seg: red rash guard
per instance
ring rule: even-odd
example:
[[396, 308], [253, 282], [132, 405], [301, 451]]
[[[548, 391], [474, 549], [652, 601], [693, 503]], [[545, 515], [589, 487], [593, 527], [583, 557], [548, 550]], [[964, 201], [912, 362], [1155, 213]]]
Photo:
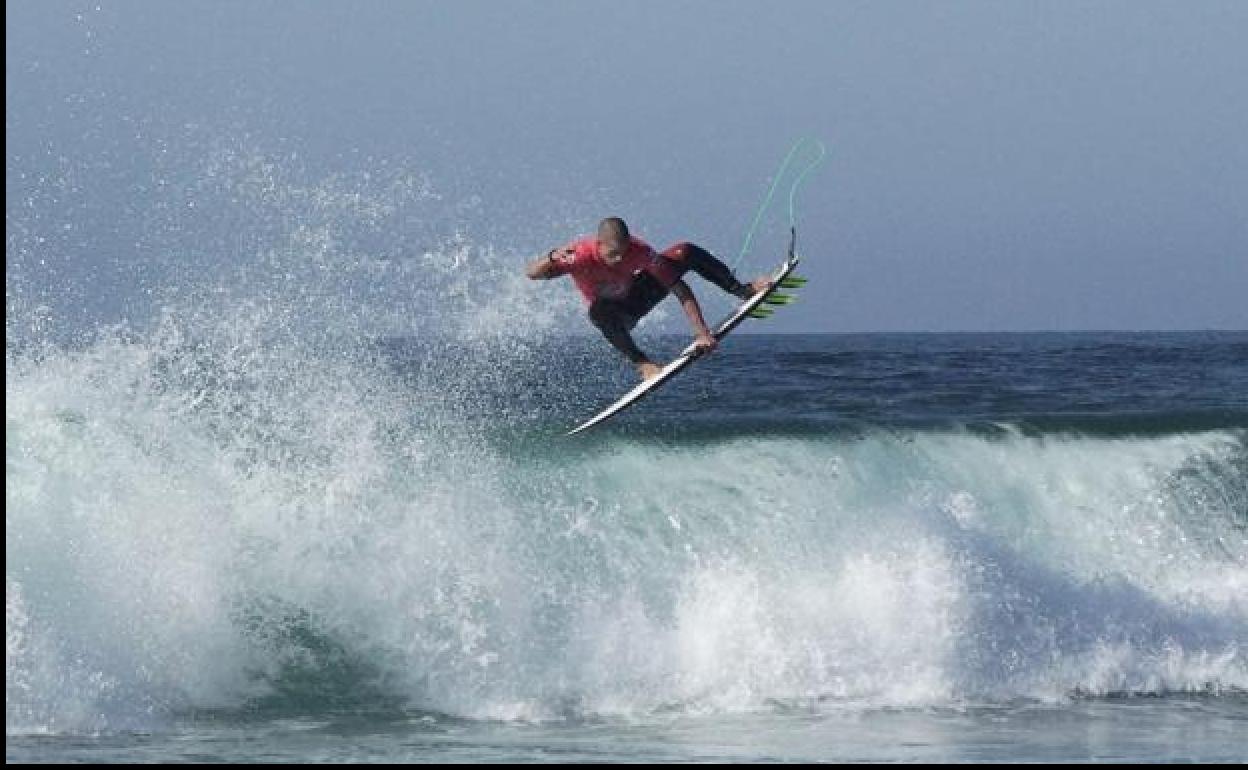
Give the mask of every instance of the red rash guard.
[[626, 254], [614, 265], [608, 265], [598, 257], [598, 238], [592, 236], [583, 238], [555, 251], [551, 257], [557, 268], [556, 275], [570, 274], [588, 306], [598, 299], [620, 299], [626, 294], [636, 274], [643, 271], [649, 273], [665, 287], [669, 287], [679, 279], [680, 271], [673, 268], [664, 257], [656, 252], [650, 245], [638, 238], [630, 236], [630, 245]]

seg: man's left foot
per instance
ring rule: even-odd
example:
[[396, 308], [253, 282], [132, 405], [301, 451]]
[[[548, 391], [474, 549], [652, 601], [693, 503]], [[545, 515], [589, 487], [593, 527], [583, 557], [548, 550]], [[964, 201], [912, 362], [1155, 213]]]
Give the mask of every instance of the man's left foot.
[[643, 362], [636, 365], [643, 381], [651, 379], [656, 376], [662, 371], [662, 367], [652, 362]]

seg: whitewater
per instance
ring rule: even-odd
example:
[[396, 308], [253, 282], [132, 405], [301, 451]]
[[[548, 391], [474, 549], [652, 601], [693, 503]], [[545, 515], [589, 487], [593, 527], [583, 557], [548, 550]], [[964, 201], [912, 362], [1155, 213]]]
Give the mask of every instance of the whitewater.
[[[611, 426], [572, 440], [560, 434], [621, 392], [631, 374], [596, 338], [567, 334], [584, 324], [570, 291], [552, 300], [522, 280], [522, 258], [452, 227], [406, 260], [376, 260], [378, 233], [423, 207], [446, 208], [423, 182], [400, 173], [299, 184], [252, 156], [223, 155], [213, 178], [264, 224], [260, 259], [224, 279], [185, 272], [176, 292], [152, 297], [150, 320], [101, 326], [73, 337], [48, 333], [47, 306], [25, 295], [20, 272], [10, 274], [6, 346], [6, 727], [10, 758], [82, 757], [77, 739], [97, 740], [95, 757], [284, 759], [605, 757], [621, 759], [808, 758], [1057, 758], [1088, 755], [1088, 740], [979, 752], [994, 729], [1030, 724], [1059, 737], [1093, 722], [1113, 737], [1103, 756], [1158, 756], [1181, 758], [1244, 759], [1236, 728], [1248, 715], [1248, 341], [1244, 334], [742, 336]], [[684, 344], [657, 324], [640, 330], [646, 345], [669, 353]], [[910, 754], [881, 748], [939, 734]], [[259, 743], [238, 755], [238, 733]]]

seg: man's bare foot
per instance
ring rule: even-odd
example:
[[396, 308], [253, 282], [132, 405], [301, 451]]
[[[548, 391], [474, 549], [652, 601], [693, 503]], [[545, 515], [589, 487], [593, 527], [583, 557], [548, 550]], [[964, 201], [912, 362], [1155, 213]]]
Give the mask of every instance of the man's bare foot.
[[649, 380], [656, 376], [661, 372], [662, 368], [658, 365], [652, 362], [647, 361], [636, 364], [638, 371], [644, 381]]
[[742, 284], [738, 296], [743, 299], [748, 299], [758, 294], [771, 288], [772, 282], [770, 278], [765, 275], [754, 280], [747, 284]]
[[749, 284], [752, 290], [751, 296], [767, 290], [772, 287], [772, 280], [766, 276], [762, 276], [755, 279]]

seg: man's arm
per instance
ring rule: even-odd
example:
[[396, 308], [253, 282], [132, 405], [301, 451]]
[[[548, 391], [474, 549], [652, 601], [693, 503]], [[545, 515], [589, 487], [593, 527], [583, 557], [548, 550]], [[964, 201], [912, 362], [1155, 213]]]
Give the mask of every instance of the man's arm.
[[570, 247], [562, 247], [556, 249], [552, 249], [543, 256], [530, 263], [526, 268], [526, 276], [532, 280], [546, 280], [560, 276], [566, 272], [564, 264], [560, 260], [569, 260], [575, 253]]
[[695, 330], [696, 338], [696, 344], [706, 352], [714, 350], [718, 344], [711, 331], [705, 322], [699, 305], [691, 290], [683, 280], [677, 280], [671, 287], [671, 291], [677, 298]]

